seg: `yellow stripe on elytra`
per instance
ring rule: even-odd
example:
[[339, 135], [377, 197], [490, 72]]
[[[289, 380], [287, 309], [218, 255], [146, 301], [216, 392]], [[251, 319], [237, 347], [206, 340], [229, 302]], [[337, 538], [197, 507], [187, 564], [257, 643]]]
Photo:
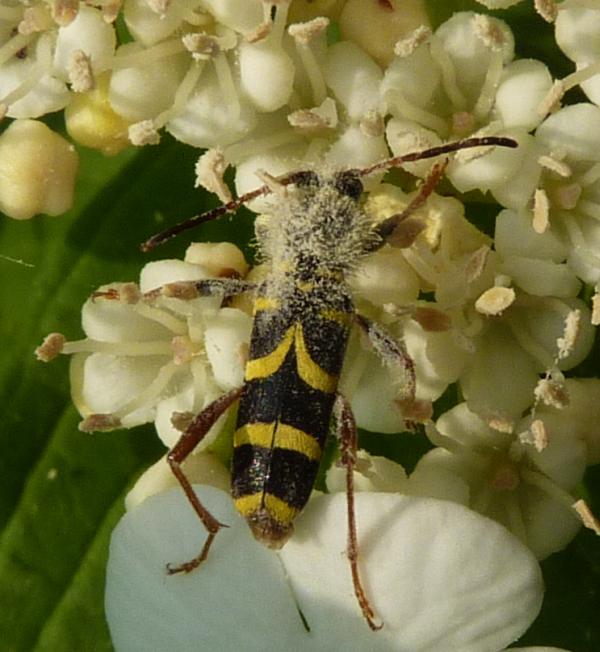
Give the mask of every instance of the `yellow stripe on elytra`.
[[291, 325], [288, 329], [276, 348], [267, 355], [249, 360], [246, 365], [245, 374], [245, 381], [256, 379], [266, 378], [276, 372], [282, 364], [294, 340], [295, 325]]
[[264, 379], [276, 372], [281, 366], [294, 341], [297, 361], [297, 368], [300, 378], [312, 388], [328, 393], [332, 393], [336, 390], [338, 383], [338, 377], [323, 370], [311, 357], [308, 351], [304, 337], [302, 326], [299, 322], [290, 326], [276, 348], [267, 355], [249, 360], [246, 365], [245, 380]]
[[311, 460], [319, 460], [321, 456], [321, 447], [315, 438], [301, 430], [290, 425], [282, 423], [249, 423], [239, 428], [234, 435], [234, 446], [237, 447], [246, 444], [268, 448], [276, 447], [297, 452], [302, 454]]
[[246, 518], [251, 516], [262, 508], [265, 508], [273, 519], [281, 524], [286, 525], [292, 522], [298, 513], [298, 509], [291, 506], [281, 499], [272, 494], [259, 492], [254, 494], [242, 496], [234, 499], [234, 504], [237, 511]]
[[257, 297], [254, 301], [253, 309], [255, 314], [260, 311], [271, 310], [280, 310], [281, 306], [281, 302], [276, 299], [268, 297]]
[[322, 369], [318, 364], [314, 362], [309, 353], [306, 344], [301, 323], [297, 324], [296, 333], [294, 338], [298, 372], [303, 381], [313, 388], [326, 393], [332, 393], [336, 390], [338, 383], [338, 376], [330, 374]]
[[320, 312], [319, 315], [322, 319], [332, 321], [339, 323], [344, 326], [348, 326], [350, 324], [352, 316], [351, 313], [341, 311], [325, 309]]

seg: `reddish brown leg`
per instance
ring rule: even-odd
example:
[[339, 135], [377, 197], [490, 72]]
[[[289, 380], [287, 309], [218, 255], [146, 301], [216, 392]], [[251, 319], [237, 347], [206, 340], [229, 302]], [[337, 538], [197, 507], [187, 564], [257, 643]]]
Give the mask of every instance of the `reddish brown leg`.
[[240, 396], [243, 388], [238, 388], [216, 399], [197, 415], [176, 444], [167, 455], [167, 459], [172, 471], [180, 483], [187, 498], [208, 532], [208, 536], [200, 553], [192, 559], [176, 566], [167, 563], [167, 573], [172, 574], [183, 572], [190, 572], [201, 564], [207, 557], [211, 545], [219, 529], [227, 526], [219, 522], [202, 504], [193, 490], [189, 481], [182, 470], [181, 465], [206, 435], [212, 426], [217, 420]]
[[398, 226], [426, 202], [437, 186], [447, 166], [447, 160], [442, 163], [437, 163], [433, 165], [428, 175], [421, 186], [419, 192], [408, 205], [404, 210], [387, 218], [378, 224], [376, 228], [377, 233], [385, 240], [391, 237]]
[[372, 630], [378, 630], [383, 627], [383, 623], [377, 623], [375, 613], [369, 602], [361, 582], [358, 566], [358, 551], [357, 534], [354, 503], [354, 488], [353, 473], [356, 463], [357, 441], [357, 426], [350, 405], [342, 395], [338, 393], [335, 407], [336, 411], [337, 433], [340, 441], [341, 461], [346, 468], [346, 485], [348, 532], [347, 555], [350, 564], [354, 590], [358, 602], [364, 617]]

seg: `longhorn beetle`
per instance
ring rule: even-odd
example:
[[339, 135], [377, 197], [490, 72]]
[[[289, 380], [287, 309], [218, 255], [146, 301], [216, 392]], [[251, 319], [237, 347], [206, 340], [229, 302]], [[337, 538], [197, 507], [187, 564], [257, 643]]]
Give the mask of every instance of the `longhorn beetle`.
[[517, 147], [516, 141], [501, 137], [472, 138], [385, 160], [361, 169], [348, 169], [324, 176], [312, 170], [296, 171], [277, 179], [264, 175], [268, 183], [228, 203], [179, 224], [147, 240], [141, 247], [146, 251], [180, 233], [226, 213], [233, 212], [252, 199], [272, 193], [276, 196], [275, 209], [265, 233], [257, 233], [260, 254], [272, 263], [268, 276], [258, 286], [238, 279], [212, 279], [168, 284], [148, 294], [188, 297], [214, 295], [228, 297], [245, 292], [254, 292], [254, 318], [243, 386], [218, 398], [195, 417], [167, 456], [170, 467], [209, 535], [197, 557], [176, 566], [168, 565], [168, 574], [191, 571], [204, 561], [221, 524], [201, 503], [180, 467], [218, 419], [234, 402], [239, 401], [233, 452], [231, 486], [236, 509], [246, 519], [255, 538], [271, 548], [281, 548], [293, 532], [293, 521], [308, 501], [333, 416], [341, 450], [341, 460], [346, 469], [348, 538], [347, 549], [355, 595], [366, 622], [374, 630], [380, 628], [363, 588], [358, 570], [358, 551], [354, 507], [353, 476], [357, 445], [356, 425], [348, 402], [337, 390], [350, 328], [354, 323], [365, 332], [374, 350], [387, 362], [396, 364], [404, 376], [403, 399], [414, 400], [415, 384], [413, 364], [402, 343], [394, 340], [379, 326], [355, 311], [346, 281], [362, 257], [380, 248], [399, 226], [432, 193], [445, 165], [435, 165], [414, 200], [402, 212], [374, 224], [358, 204], [364, 189], [360, 178], [414, 161], [433, 158], [467, 148], [486, 146]]

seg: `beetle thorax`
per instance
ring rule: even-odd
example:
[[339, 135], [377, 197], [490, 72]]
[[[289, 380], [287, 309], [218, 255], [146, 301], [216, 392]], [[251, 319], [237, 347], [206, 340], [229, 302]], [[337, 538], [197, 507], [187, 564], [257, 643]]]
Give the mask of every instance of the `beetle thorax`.
[[259, 235], [259, 243], [263, 254], [272, 261], [274, 267], [281, 265], [296, 269], [303, 267], [346, 273], [356, 265], [356, 261], [367, 251], [375, 236], [369, 219], [356, 201], [340, 193], [332, 184], [324, 183], [322, 185], [292, 190], [275, 206], [268, 223]]

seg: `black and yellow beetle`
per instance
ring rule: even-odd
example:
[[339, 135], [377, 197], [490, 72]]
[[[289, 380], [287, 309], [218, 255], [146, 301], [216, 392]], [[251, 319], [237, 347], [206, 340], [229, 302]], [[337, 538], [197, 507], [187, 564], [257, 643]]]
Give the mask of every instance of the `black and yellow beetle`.
[[466, 148], [488, 146], [516, 147], [516, 141], [498, 136], [468, 139], [386, 160], [363, 169], [350, 169], [323, 176], [313, 171], [297, 171], [279, 179], [267, 178], [267, 183], [256, 190], [150, 238], [142, 247], [146, 251], [183, 231], [238, 209], [241, 205], [261, 195], [272, 193], [276, 201], [268, 227], [258, 235], [260, 254], [270, 263], [270, 273], [258, 286], [237, 279], [217, 279], [171, 284], [155, 291], [173, 296], [233, 295], [245, 292], [254, 292], [254, 320], [243, 386], [218, 398], [194, 418], [168, 456], [169, 463], [193, 507], [209, 534], [200, 553], [189, 562], [167, 568], [169, 573], [188, 572], [204, 561], [221, 524], [200, 502], [180, 466], [207, 433], [213, 424], [234, 402], [239, 401], [231, 474], [232, 494], [236, 508], [247, 521], [255, 538], [270, 547], [279, 549], [293, 532], [293, 521], [307, 503], [314, 484], [332, 418], [341, 444], [341, 459], [347, 471], [348, 553], [355, 593], [363, 615], [372, 629], [380, 628], [360, 581], [357, 563], [358, 551], [354, 513], [353, 472], [357, 442], [356, 426], [349, 404], [337, 389], [350, 330], [353, 324], [363, 329], [375, 350], [387, 364], [397, 365], [404, 381], [398, 385], [408, 401], [415, 396], [414, 366], [402, 343], [394, 340], [381, 327], [356, 312], [346, 282], [361, 259], [381, 247], [411, 212], [428, 198], [445, 166], [436, 165], [411, 204], [402, 212], [374, 225], [359, 204], [363, 189], [361, 178], [412, 161], [433, 158]]

